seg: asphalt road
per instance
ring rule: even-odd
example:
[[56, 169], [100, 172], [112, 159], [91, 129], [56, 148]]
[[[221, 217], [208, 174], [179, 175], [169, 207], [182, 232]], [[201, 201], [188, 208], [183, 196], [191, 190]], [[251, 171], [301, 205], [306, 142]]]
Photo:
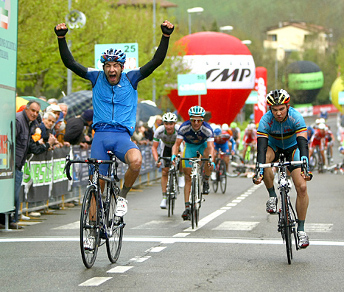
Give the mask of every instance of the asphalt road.
[[[310, 201], [306, 223], [306, 230], [310, 237], [310, 245], [306, 250], [294, 251], [294, 258], [291, 265], [287, 264], [285, 247], [277, 230], [277, 216], [269, 215], [265, 212], [265, 203], [268, 196], [264, 186], [257, 187], [247, 178], [229, 178], [226, 194], [209, 194], [201, 209], [199, 229], [191, 230], [189, 221], [182, 221], [183, 202], [182, 195], [178, 198], [174, 217], [167, 218], [167, 211], [159, 208], [161, 198], [159, 182], [153, 183], [132, 191], [128, 195], [129, 211], [125, 218], [124, 240], [121, 254], [116, 264], [110, 264], [107, 258], [105, 246], [100, 247], [95, 265], [89, 270], [83, 266], [79, 249], [79, 234], [78, 223], [80, 212], [79, 206], [44, 214], [39, 219], [28, 221], [24, 229], [10, 232], [0, 232], [0, 275], [1, 291], [203, 291], [342, 291], [344, 283], [343, 275], [344, 261], [344, 215], [343, 176], [329, 173], [321, 174], [315, 173], [315, 177], [308, 185]], [[335, 150], [335, 162], [341, 159]], [[291, 198], [295, 198], [294, 190]]]

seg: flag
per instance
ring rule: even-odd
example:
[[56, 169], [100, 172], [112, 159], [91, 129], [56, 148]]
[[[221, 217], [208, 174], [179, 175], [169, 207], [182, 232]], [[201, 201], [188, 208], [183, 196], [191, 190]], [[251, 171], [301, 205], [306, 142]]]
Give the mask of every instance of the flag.
[[3, 29], [8, 29], [8, 10], [5, 9], [0, 7], [0, 27], [5, 28]]

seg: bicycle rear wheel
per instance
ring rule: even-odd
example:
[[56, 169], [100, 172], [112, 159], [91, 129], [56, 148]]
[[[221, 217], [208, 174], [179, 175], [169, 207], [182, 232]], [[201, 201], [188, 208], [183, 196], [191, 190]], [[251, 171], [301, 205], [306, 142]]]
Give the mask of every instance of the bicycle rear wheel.
[[284, 230], [284, 238], [286, 246], [286, 250], [288, 262], [288, 264], [291, 264], [292, 256], [292, 226], [289, 212], [290, 212], [288, 203], [287, 198], [287, 194], [283, 193], [281, 199], [283, 222], [284, 227], [282, 233]]
[[81, 211], [80, 222], [80, 248], [83, 262], [86, 268], [91, 268], [94, 263], [96, 258], [99, 245], [100, 236], [99, 227], [99, 217], [98, 219], [99, 208], [97, 200], [97, 191], [95, 186], [89, 186], [86, 190], [83, 200]]
[[124, 226], [123, 221], [123, 217], [115, 217], [116, 204], [116, 200], [115, 195], [112, 189], [109, 197], [109, 201], [107, 205], [106, 215], [107, 229], [107, 234], [108, 236], [106, 240], [107, 255], [111, 263], [115, 263], [119, 257], [122, 245], [123, 231]]
[[222, 160], [220, 160], [219, 171], [219, 177], [221, 190], [223, 194], [225, 193], [227, 184], [226, 167], [226, 165], [224, 161]]
[[218, 189], [219, 181], [219, 169], [220, 159], [218, 159], [217, 158], [215, 167], [214, 171], [216, 176], [216, 179], [214, 180], [212, 180], [212, 186], [214, 193], [216, 193]]

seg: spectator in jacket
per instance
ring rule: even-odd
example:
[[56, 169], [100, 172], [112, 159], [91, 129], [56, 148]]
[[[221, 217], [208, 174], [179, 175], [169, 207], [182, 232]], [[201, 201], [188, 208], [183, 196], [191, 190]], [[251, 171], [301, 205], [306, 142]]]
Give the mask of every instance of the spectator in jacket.
[[23, 175], [22, 169], [25, 163], [27, 154], [29, 150], [30, 137], [34, 130], [37, 126], [37, 119], [41, 107], [38, 101], [30, 100], [26, 106], [25, 110], [21, 112], [16, 113], [16, 136], [15, 159], [15, 212], [13, 222], [10, 223], [10, 228], [14, 229], [17, 228], [23, 228], [17, 224], [18, 220], [18, 214], [20, 205], [19, 196], [20, 189], [22, 181]]
[[84, 111], [82, 115], [79, 117], [72, 118], [68, 119], [68, 122], [66, 126], [66, 130], [64, 138], [64, 140], [68, 142], [72, 145], [79, 145], [83, 148], [88, 148], [88, 144], [91, 144], [91, 138], [88, 136], [84, 134], [85, 127], [88, 127], [92, 125], [93, 117], [93, 111], [94, 110], [91, 109]]

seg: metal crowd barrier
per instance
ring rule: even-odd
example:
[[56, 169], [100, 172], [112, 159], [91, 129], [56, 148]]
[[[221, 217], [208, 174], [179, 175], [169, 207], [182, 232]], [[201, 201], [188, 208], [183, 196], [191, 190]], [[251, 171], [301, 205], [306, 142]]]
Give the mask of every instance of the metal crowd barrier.
[[[26, 214], [33, 211], [43, 210], [47, 210], [51, 207], [62, 204], [62, 208], [64, 208], [64, 203], [77, 201], [81, 202], [81, 198], [88, 183], [88, 168], [86, 164], [72, 165], [73, 180], [70, 182], [63, 171], [65, 164], [65, 158], [68, 153], [72, 159], [85, 159], [90, 157], [90, 150], [83, 149], [77, 146], [59, 148], [39, 155], [32, 155], [25, 164], [22, 187], [20, 192], [21, 208], [21, 213]], [[155, 162], [151, 153], [151, 146], [147, 145], [140, 145], [139, 147], [142, 154], [142, 167], [139, 175], [133, 187], [136, 187], [142, 184], [148, 184], [152, 181], [159, 179], [162, 173], [155, 167]], [[119, 160], [118, 175], [120, 179], [120, 185], [122, 188], [124, 176], [128, 166]]]

